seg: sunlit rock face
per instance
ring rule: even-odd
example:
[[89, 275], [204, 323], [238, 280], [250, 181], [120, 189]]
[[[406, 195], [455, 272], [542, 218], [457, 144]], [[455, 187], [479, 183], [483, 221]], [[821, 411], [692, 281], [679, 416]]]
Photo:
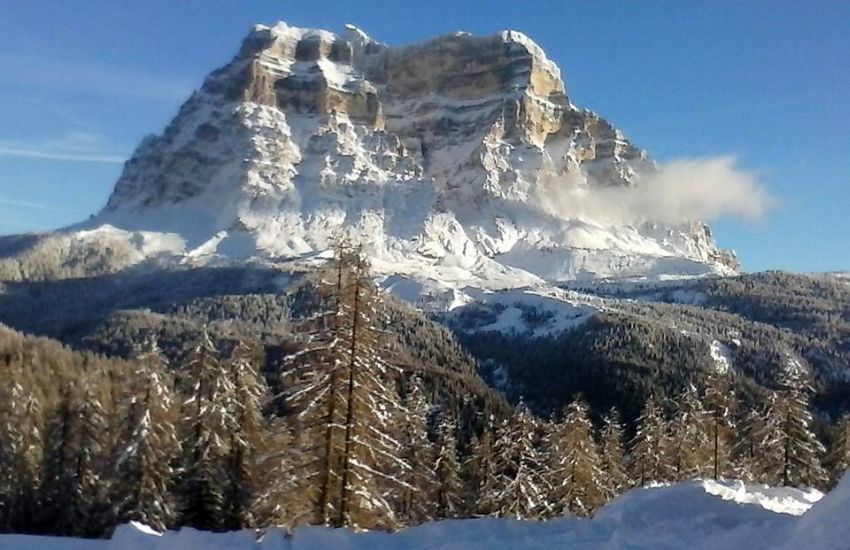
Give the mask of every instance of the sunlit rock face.
[[655, 170], [653, 161], [606, 120], [571, 103], [558, 67], [527, 36], [511, 30], [480, 38], [462, 32], [403, 47], [390, 47], [375, 41], [351, 25], [338, 34], [280, 24], [254, 27], [231, 62], [210, 74], [161, 135], [146, 138], [128, 162], [104, 211], [73, 231], [99, 229], [126, 241], [129, 257], [168, 260], [194, 263], [250, 259], [283, 261], [321, 254], [342, 228], [364, 243], [378, 273], [424, 278], [449, 286], [506, 287], [594, 277], [659, 277], [734, 272], [734, 257], [717, 248], [706, 226], [696, 220], [675, 225], [622, 223], [565, 215], [554, 198], [565, 189], [587, 193], [609, 186], [639, 186], [641, 176]]

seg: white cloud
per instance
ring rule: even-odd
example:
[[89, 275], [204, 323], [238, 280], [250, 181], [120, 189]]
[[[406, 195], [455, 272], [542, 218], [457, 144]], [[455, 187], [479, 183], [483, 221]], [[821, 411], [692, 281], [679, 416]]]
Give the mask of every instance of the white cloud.
[[753, 173], [739, 169], [733, 156], [709, 158], [678, 160], [661, 164], [654, 173], [644, 176], [633, 187], [606, 187], [589, 189], [568, 178], [564, 178], [548, 182], [536, 196], [538, 203], [551, 214], [566, 218], [582, 218], [603, 222], [637, 224], [645, 222], [656, 222], [673, 224], [697, 220], [708, 221], [723, 217], [741, 218], [754, 221], [761, 219], [777, 202], [764, 188]]

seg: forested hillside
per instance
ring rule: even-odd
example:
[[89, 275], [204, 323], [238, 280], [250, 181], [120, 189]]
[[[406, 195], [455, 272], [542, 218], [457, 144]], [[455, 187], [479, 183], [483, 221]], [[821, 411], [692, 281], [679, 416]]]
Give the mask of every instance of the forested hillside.
[[[567, 513], [587, 515], [630, 487], [658, 481], [734, 477], [778, 485], [829, 486], [850, 463], [850, 420], [816, 434], [809, 401], [814, 393], [808, 370], [791, 359], [776, 364], [772, 383], [763, 386], [736, 369], [685, 368], [696, 356], [693, 347], [655, 336], [646, 314], [638, 324], [606, 313], [544, 345], [487, 332], [468, 342], [473, 353], [498, 352], [500, 364], [527, 365], [527, 371], [510, 371], [512, 406], [482, 381], [470, 356], [442, 327], [376, 289], [364, 258], [341, 248], [336, 261], [322, 270], [288, 277], [278, 293], [229, 294], [246, 286], [245, 272], [186, 272], [189, 282], [169, 288], [154, 287], [141, 275], [132, 293], [118, 283], [112, 296], [130, 304], [144, 301], [157, 309], [118, 310], [105, 296], [77, 314], [86, 331], [67, 331], [60, 315], [45, 318], [46, 328], [102, 355], [73, 351], [53, 340], [29, 337], [5, 328], [0, 333], [0, 363], [6, 383], [0, 403], [0, 528], [6, 531], [101, 536], [123, 521], [138, 520], [158, 528], [188, 525], [211, 530], [306, 524], [393, 529], [439, 518], [476, 517], [548, 518]], [[46, 288], [42, 295], [29, 288], [32, 303], [66, 308], [87, 298]], [[271, 273], [250, 280], [256, 289], [275, 280]], [[22, 286], [7, 294], [21, 301]]]

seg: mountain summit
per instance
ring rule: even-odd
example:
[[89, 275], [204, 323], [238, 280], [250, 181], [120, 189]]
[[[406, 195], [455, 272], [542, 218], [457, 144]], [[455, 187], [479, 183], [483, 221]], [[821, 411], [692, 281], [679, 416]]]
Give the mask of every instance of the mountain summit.
[[[254, 27], [231, 62], [210, 74], [161, 135], [146, 138], [126, 164], [106, 207], [88, 222], [51, 235], [0, 244], [0, 271], [18, 278], [55, 276], [71, 265], [74, 276], [119, 269], [147, 260], [195, 264], [250, 259], [282, 261], [320, 257], [342, 227], [364, 243], [377, 273], [445, 287], [503, 288], [580, 279], [696, 275], [735, 272], [734, 256], [717, 248], [705, 224], [614, 223], [586, 217], [566, 217], [558, 208], [566, 194], [590, 194], [606, 188], [641, 185], [641, 177], [656, 170], [653, 161], [604, 118], [572, 105], [558, 68], [533, 41], [519, 32], [507, 31], [483, 38], [460, 32], [406, 47], [386, 47], [350, 24], [341, 34], [280, 24]], [[66, 268], [34, 272], [30, 260], [38, 247], [52, 250]], [[109, 260], [89, 261], [90, 251], [109, 244]]]

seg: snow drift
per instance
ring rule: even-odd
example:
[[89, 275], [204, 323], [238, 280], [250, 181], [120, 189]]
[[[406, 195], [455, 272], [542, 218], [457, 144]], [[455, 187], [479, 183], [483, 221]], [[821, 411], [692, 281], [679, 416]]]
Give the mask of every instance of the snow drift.
[[10, 535], [0, 536], [0, 550], [215, 550], [416, 549], [464, 550], [506, 548], [515, 550], [549, 548], [594, 549], [680, 549], [757, 550], [769, 548], [835, 550], [850, 548], [850, 524], [847, 520], [847, 511], [850, 507], [850, 474], [834, 490], [824, 497], [818, 491], [748, 485], [737, 482], [698, 481], [659, 487], [632, 490], [603, 508], [592, 520], [565, 518], [544, 522], [526, 522], [491, 518], [434, 522], [407, 529], [397, 533], [358, 533], [314, 527], [299, 528], [289, 536], [278, 530], [270, 530], [258, 541], [252, 532], [214, 534], [188, 529], [160, 534], [136, 523], [120, 527], [110, 540], [99, 541]]

